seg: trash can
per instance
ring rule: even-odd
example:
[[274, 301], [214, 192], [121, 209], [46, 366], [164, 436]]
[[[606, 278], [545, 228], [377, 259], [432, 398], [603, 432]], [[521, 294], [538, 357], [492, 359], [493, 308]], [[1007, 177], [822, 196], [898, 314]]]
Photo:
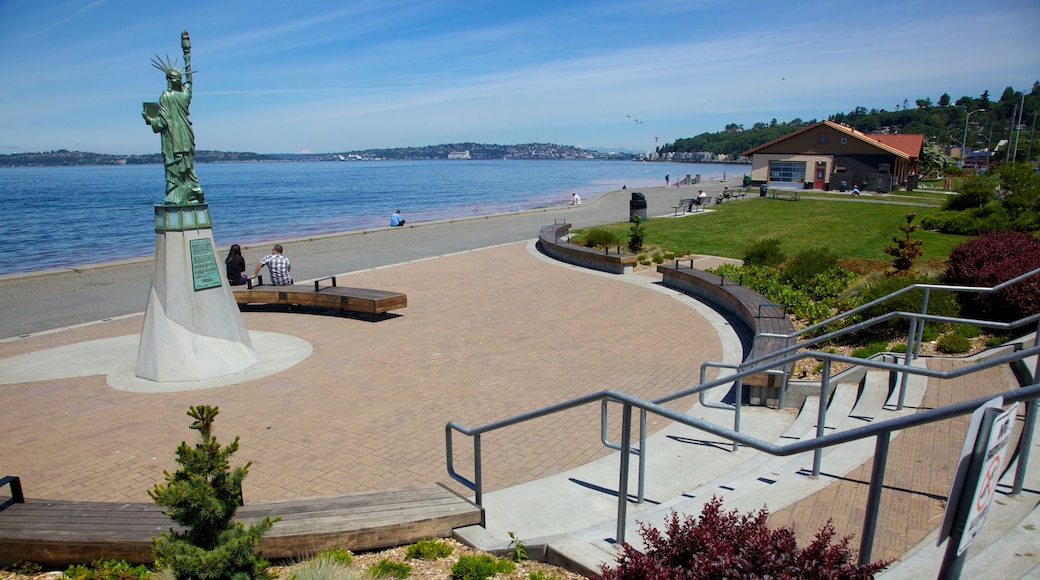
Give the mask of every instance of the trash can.
[[846, 192], [848, 188], [848, 186], [847, 181], [842, 180], [839, 184], [839, 191], [842, 192]]
[[766, 197], [768, 193], [768, 184], [766, 183], [762, 183], [764, 184], [760, 184], [759, 189], [760, 193], [760, 197]]
[[751, 177], [748, 175], [744, 175], [743, 180], [743, 187], [746, 187], [744, 188], [750, 187], [751, 183]]
[[645, 221], [647, 217], [646, 213], [647, 207], [647, 203], [644, 194], [640, 192], [631, 192], [629, 219], [633, 216], [639, 216], [641, 220]]
[[917, 188], [919, 180], [919, 175], [915, 174], [909, 174], [907, 180], [907, 190], [911, 191]]

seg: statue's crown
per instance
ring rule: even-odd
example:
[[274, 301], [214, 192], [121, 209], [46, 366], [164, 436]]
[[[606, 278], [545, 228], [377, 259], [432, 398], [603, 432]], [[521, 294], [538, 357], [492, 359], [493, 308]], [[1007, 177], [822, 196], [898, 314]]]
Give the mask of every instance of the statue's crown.
[[168, 78], [179, 79], [182, 75], [178, 60], [175, 57], [172, 61], [167, 54], [165, 61], [157, 55], [151, 59], [152, 66], [164, 72]]

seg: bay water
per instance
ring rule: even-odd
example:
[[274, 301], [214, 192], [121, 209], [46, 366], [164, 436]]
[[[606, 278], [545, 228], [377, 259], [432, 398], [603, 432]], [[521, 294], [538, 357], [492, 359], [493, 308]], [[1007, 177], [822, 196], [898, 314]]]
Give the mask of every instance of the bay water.
[[[232, 163], [199, 164], [195, 167], [209, 204], [217, 247], [387, 226], [390, 214], [399, 208], [408, 223], [501, 213], [568, 204], [574, 191], [585, 200], [607, 191], [664, 185], [665, 174], [673, 180], [699, 174], [704, 181], [747, 172], [747, 166], [586, 160], [389, 160], [381, 161]], [[0, 262], [0, 275], [86, 265], [154, 255], [153, 205], [161, 202], [165, 185], [162, 165], [130, 166], [32, 167], [0, 167], [0, 192], [6, 207], [0, 214], [0, 240], [6, 259]]]

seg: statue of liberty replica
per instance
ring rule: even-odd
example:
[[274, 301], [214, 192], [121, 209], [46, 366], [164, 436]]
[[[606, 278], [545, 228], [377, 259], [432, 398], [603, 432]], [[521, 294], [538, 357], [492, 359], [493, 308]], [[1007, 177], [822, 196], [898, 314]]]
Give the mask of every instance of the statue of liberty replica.
[[193, 81], [190, 37], [184, 30], [180, 38], [185, 67], [181, 72], [176, 59], [153, 57], [151, 65], [164, 72], [167, 84], [157, 103], [145, 102], [142, 114], [145, 121], [160, 136], [165, 178], [165, 194], [161, 203], [154, 206], [156, 245], [154, 273], [139, 346], [135, 373], [137, 377], [161, 383], [190, 383], [236, 374], [256, 364], [258, 359], [222, 266], [216, 259], [210, 215], [194, 166], [195, 139], [189, 115]]
[[153, 132], [161, 134], [161, 146], [166, 178], [166, 194], [162, 202], [169, 204], [203, 203], [204, 195], [194, 170], [195, 141], [192, 125], [189, 119], [189, 108], [192, 94], [193, 76], [191, 65], [190, 39], [187, 31], [182, 31], [181, 44], [185, 65], [183, 75], [175, 61], [171, 61], [167, 55], [165, 61], [156, 56], [152, 61], [152, 65], [166, 74], [167, 88], [161, 95], [158, 103], [145, 103], [142, 115], [146, 123], [152, 127]]

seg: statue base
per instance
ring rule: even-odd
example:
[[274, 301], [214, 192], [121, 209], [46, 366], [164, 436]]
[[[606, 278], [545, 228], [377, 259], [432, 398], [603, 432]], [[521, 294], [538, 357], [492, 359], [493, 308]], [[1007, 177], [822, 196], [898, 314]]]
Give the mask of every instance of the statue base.
[[138, 352], [135, 374], [140, 378], [160, 382], [190, 382], [207, 380], [238, 373], [251, 367], [259, 361], [226, 277], [224, 267], [217, 259], [207, 204], [163, 205], [155, 205], [156, 245], [153, 282], [148, 301]]

